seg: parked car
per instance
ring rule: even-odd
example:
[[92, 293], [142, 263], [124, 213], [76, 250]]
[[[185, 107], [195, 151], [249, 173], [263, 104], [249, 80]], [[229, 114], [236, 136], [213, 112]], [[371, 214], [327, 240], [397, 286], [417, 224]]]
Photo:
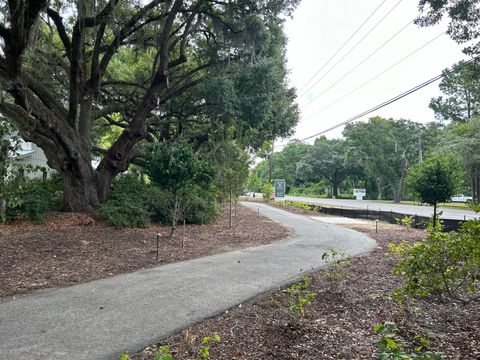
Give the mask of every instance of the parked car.
[[470, 196], [466, 196], [462, 194], [458, 194], [451, 197], [451, 202], [463, 202], [472, 201], [472, 197]]

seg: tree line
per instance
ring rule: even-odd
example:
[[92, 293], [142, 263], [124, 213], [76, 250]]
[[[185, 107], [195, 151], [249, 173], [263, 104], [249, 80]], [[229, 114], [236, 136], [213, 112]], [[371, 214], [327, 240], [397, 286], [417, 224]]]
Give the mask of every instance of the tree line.
[[457, 157], [464, 170], [458, 190], [471, 194], [477, 204], [480, 200], [480, 66], [475, 62], [468, 63], [461, 61], [453, 67], [459, 70], [452, 72], [445, 70], [445, 74], [439, 86], [443, 95], [432, 99], [429, 106], [433, 110], [438, 121], [424, 124], [402, 119], [387, 119], [379, 117], [371, 117], [368, 121], [348, 124], [345, 128], [340, 139], [317, 138], [312, 146], [298, 141], [292, 141], [283, 149], [257, 165], [251, 180], [251, 187], [259, 191], [258, 183], [268, 182], [270, 162], [273, 166], [272, 177], [277, 178], [286, 178], [287, 188], [293, 194], [325, 195], [338, 197], [343, 195], [352, 196], [352, 188], [367, 188], [368, 198], [389, 199], [399, 203], [402, 199], [415, 199], [411, 189], [405, 187], [408, 172], [413, 166], [438, 153], [453, 154]]

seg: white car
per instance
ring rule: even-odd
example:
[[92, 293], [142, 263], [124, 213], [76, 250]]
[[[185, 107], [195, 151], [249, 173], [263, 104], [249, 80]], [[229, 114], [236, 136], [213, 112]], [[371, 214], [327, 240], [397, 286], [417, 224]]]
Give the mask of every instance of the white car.
[[472, 201], [472, 197], [470, 196], [466, 196], [462, 194], [458, 194], [460, 195], [455, 195], [451, 197], [451, 202], [463, 202]]

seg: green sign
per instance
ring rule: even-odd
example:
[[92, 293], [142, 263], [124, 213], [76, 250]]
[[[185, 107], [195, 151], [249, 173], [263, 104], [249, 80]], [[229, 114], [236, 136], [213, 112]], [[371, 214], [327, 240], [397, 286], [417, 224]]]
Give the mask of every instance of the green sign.
[[283, 198], [285, 197], [286, 183], [285, 179], [275, 179], [274, 183], [275, 191], [275, 198]]

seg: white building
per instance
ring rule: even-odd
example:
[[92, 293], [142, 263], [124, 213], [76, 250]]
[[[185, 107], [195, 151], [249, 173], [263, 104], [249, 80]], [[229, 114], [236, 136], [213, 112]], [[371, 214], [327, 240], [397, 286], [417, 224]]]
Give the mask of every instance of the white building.
[[28, 169], [24, 172], [25, 176], [32, 178], [44, 177], [45, 178], [51, 175], [55, 171], [48, 167], [47, 163], [47, 159], [42, 149], [33, 143], [20, 140], [19, 148], [16, 152], [15, 157], [18, 162], [23, 165], [29, 165], [38, 170], [28, 171]]

